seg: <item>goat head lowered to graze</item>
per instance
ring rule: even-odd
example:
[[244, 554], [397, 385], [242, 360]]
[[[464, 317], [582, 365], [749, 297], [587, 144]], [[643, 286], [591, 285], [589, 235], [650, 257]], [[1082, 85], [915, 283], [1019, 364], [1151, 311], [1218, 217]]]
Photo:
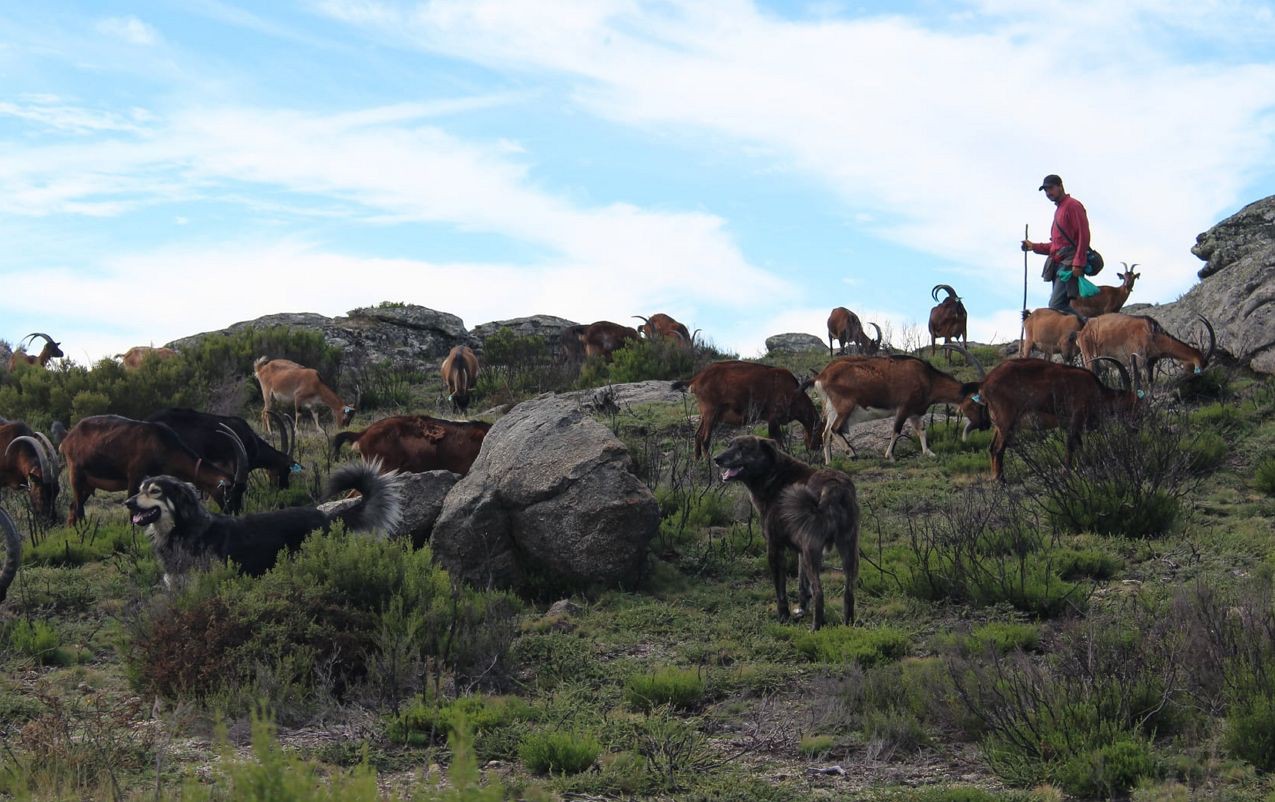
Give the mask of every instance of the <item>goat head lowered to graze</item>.
[[342, 445], [348, 442], [366, 459], [378, 459], [385, 470], [396, 470], [416, 473], [434, 470], [444, 470], [463, 475], [467, 474], [480, 451], [491, 424], [478, 421], [451, 421], [423, 415], [405, 415], [385, 418], [370, 425], [366, 430], [341, 432], [334, 437], [332, 447], [333, 458], [337, 458]]
[[838, 341], [840, 353], [845, 353], [849, 343], [856, 343], [861, 354], [875, 354], [880, 350], [883, 336], [880, 327], [873, 323], [868, 323], [876, 329], [877, 337], [873, 340], [867, 336], [858, 316], [845, 307], [836, 307], [830, 313], [827, 324], [830, 357], [835, 355], [833, 349], [833, 339]]
[[0, 508], [0, 534], [3, 538], [5, 549], [5, 559], [3, 564], [0, 568], [0, 603], [6, 599], [7, 592], [15, 577], [20, 564], [22, 545], [22, 538], [12, 519], [4, 509]]
[[[36, 332], [27, 335], [20, 343], [18, 347], [10, 356], [7, 369], [11, 372], [19, 365], [33, 365], [38, 364], [42, 367], [46, 366], [51, 359], [63, 357], [64, 353], [60, 348], [60, 343], [53, 340], [48, 334]], [[25, 352], [25, 347], [37, 337], [45, 339], [45, 344], [38, 355], [32, 355]]]
[[[916, 357], [894, 355], [871, 357], [844, 357], [835, 359], [815, 376], [802, 382], [802, 389], [812, 384], [824, 401], [824, 430], [822, 435], [825, 463], [831, 463], [831, 441], [834, 434], [845, 436], [845, 430], [851, 423], [891, 416], [895, 418], [892, 436], [884, 453], [885, 459], [893, 459], [893, 449], [905, 421], [911, 421], [925, 455], [936, 456], [928, 447], [923, 415], [934, 404], [945, 403], [956, 404], [967, 420], [962, 435], [963, 440], [971, 428], [985, 429], [989, 425], [985, 411], [974, 399], [979, 391], [979, 382], [962, 382]], [[945, 348], [961, 350], [975, 367], [981, 379], [984, 370], [977, 359], [958, 345], [945, 345]]]
[[99, 415], [84, 418], [75, 425], [60, 445], [59, 450], [65, 459], [72, 496], [68, 525], [73, 525], [83, 518], [85, 501], [97, 490], [136, 493], [144, 476], [172, 474], [191, 482], [208, 494], [224, 509], [234, 504], [234, 499], [242, 495], [242, 475], [246, 472], [247, 458], [240, 443], [240, 468], [230, 472], [203, 458], [188, 446], [173, 429], [165, 424], [134, 420], [114, 415]]
[[[167, 408], [156, 411], [146, 421], [168, 425], [199, 455], [238, 477], [237, 486], [246, 486], [246, 477], [251, 470], [264, 469], [273, 476], [275, 486], [281, 489], [289, 488], [291, 475], [302, 470], [302, 466], [293, 459], [288, 448], [286, 417], [271, 413], [280, 422], [282, 450], [277, 449], [258, 435], [244, 419], [236, 416], [217, 415], [183, 408]], [[228, 512], [238, 512], [240, 499], [236, 498], [227, 508]], [[247, 459], [240, 458], [241, 452]]]
[[572, 359], [577, 361], [589, 357], [599, 356], [608, 361], [612, 358], [613, 353], [632, 341], [641, 339], [637, 329], [608, 321], [598, 321], [591, 324], [573, 326], [564, 330], [562, 336], [563, 351]]
[[123, 354], [117, 355], [121, 360], [122, 366], [128, 370], [137, 370], [147, 359], [166, 360], [178, 356], [178, 352], [168, 347], [134, 346]]
[[0, 487], [23, 487], [27, 489], [32, 507], [36, 514], [49, 521], [54, 521], [56, 514], [55, 504], [59, 489], [58, 477], [59, 467], [56, 451], [46, 437], [24, 423], [16, 421], [0, 424]]
[[[946, 297], [932, 309], [929, 316], [928, 327], [931, 338], [931, 355], [937, 352], [937, 338], [943, 338], [945, 345], [957, 339], [964, 348], [968, 348], [967, 335], [967, 312], [960, 298], [951, 286], [939, 283], [932, 288], [932, 299], [937, 301], [940, 290], [946, 292]], [[951, 365], [951, 349], [946, 354], [947, 363]]]
[[478, 359], [470, 347], [462, 345], [453, 346], [441, 366], [440, 371], [447, 393], [447, 398], [457, 410], [463, 413], [468, 409], [470, 394], [476, 384], [479, 367]]
[[1130, 412], [1136, 408], [1141, 394], [1131, 381], [1131, 375], [1118, 360], [1099, 357], [1114, 364], [1121, 376], [1122, 386], [1118, 389], [1108, 387], [1090, 370], [1033, 358], [1006, 360], [989, 371], [980, 386], [979, 397], [985, 403], [994, 434], [990, 449], [993, 478], [1003, 479], [1003, 454], [1028, 416], [1034, 419], [1044, 428], [1067, 427], [1066, 457], [1069, 467], [1074, 450], [1079, 446], [1083, 430], [1093, 427], [1105, 416]]
[[784, 368], [736, 360], [714, 362], [701, 370], [689, 381], [676, 381], [670, 386], [675, 390], [687, 389], [696, 396], [699, 408], [700, 422], [695, 437], [695, 459], [708, 452], [713, 430], [718, 423], [742, 425], [755, 421], [766, 421], [770, 437], [777, 439], [782, 435], [782, 425], [796, 419], [806, 430], [806, 446], [813, 451], [819, 444], [819, 420], [815, 406], [792, 373]]
[[274, 400], [292, 404], [294, 425], [299, 427], [299, 416], [302, 409], [309, 409], [317, 429], [323, 430], [316, 407], [325, 405], [331, 412], [339, 427], [348, 425], [356, 412], [356, 405], [346, 403], [320, 379], [317, 371], [286, 359], [271, 359], [262, 355], [254, 363], [254, 372], [261, 386], [263, 397], [262, 421], [267, 433], [271, 431], [269, 414]]
[[1188, 344], [1169, 334], [1158, 321], [1151, 317], [1118, 313], [1112, 313], [1090, 319], [1080, 331], [1077, 338], [1084, 364], [1089, 365], [1099, 356], [1110, 357], [1125, 364], [1135, 357], [1146, 365], [1147, 384], [1153, 383], [1156, 364], [1163, 359], [1172, 359], [1182, 363], [1186, 375], [1198, 374], [1206, 367], [1214, 354], [1216, 339], [1212, 324], [1202, 315], [1196, 315], [1207, 333], [1208, 345], [1204, 350]]
[[327, 493], [329, 497], [355, 490], [362, 496], [354, 505], [330, 513], [311, 507], [297, 507], [236, 517], [209, 513], [200, 502], [194, 486], [172, 475], [149, 476], [141, 481], [137, 492], [125, 501], [134, 524], [145, 527], [164, 572], [165, 583], [171, 587], [173, 580], [189, 570], [228, 560], [250, 575], [259, 575], [273, 566], [283, 549], [295, 550], [312, 531], [326, 530], [333, 521], [340, 520], [352, 531], [379, 529], [391, 533], [401, 519], [401, 481], [397, 473], [382, 474], [376, 464], [362, 463], [342, 466], [332, 473]]
[[1064, 363], [1072, 363], [1079, 352], [1077, 337], [1084, 324], [1079, 317], [1050, 308], [1039, 308], [1031, 312], [1024, 320], [1024, 335], [1020, 344], [1019, 357], [1029, 357], [1033, 348], [1048, 356], [1058, 354], [1062, 356]]
[[858, 572], [859, 511], [854, 483], [846, 473], [830, 469], [815, 469], [782, 452], [775, 440], [751, 436], [740, 436], [733, 439], [726, 450], [714, 458], [724, 481], [739, 481], [747, 487], [759, 516], [767, 546], [768, 567], [774, 585], [779, 620], [787, 620], [789, 616], [786, 588], [786, 553], [789, 548], [798, 553], [799, 616], [812, 598], [814, 603], [813, 629], [818, 629], [825, 623], [824, 598], [820, 574], [824, 549], [836, 548], [840, 556], [846, 585], [843, 610], [843, 623], [852, 625], [855, 617], [854, 593]]
[[656, 313], [649, 318], [639, 315], [632, 316], [643, 321], [643, 325], [638, 327], [639, 334], [649, 340], [662, 339], [672, 342], [680, 347], [689, 348], [693, 345], [693, 336], [687, 327], [670, 316], [663, 313]]
[[1098, 293], [1089, 297], [1078, 297], [1070, 300], [1070, 304], [1081, 316], [1094, 317], [1119, 311], [1127, 301], [1136, 280], [1141, 275], [1134, 272], [1137, 264], [1131, 266], [1124, 262], [1125, 272], [1116, 274], [1122, 283], [1117, 286], [1102, 286], [1098, 288]]

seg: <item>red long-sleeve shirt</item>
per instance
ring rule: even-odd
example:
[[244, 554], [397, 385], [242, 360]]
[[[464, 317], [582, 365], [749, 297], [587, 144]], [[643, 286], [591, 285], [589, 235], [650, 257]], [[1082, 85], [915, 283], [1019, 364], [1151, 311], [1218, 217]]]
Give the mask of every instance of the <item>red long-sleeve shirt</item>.
[[[1058, 261], [1057, 254], [1063, 248], [1075, 245], [1075, 250], [1071, 262], [1072, 266], [1083, 269], [1086, 263], [1090, 240], [1090, 231], [1086, 211], [1082, 204], [1070, 195], [1064, 195], [1057, 205], [1051, 230], [1051, 237], [1048, 243], [1033, 243], [1033, 252], [1039, 254], [1048, 254], [1053, 261]], [[1071, 240], [1063, 235], [1064, 230]]]

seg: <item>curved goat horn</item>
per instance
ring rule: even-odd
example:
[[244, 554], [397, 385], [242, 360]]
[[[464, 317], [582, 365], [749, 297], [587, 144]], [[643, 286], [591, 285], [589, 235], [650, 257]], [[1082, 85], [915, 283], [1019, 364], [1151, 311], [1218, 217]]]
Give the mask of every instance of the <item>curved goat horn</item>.
[[289, 440], [285, 422], [288, 418], [275, 410], [268, 410], [267, 415], [274, 423], [279, 432], [280, 444], [278, 450], [286, 454], [290, 454], [289, 447]]
[[644, 323], [649, 325], [650, 321], [647, 317], [639, 315], [632, 315], [633, 318], [642, 319]]
[[1112, 363], [1116, 368], [1121, 378], [1121, 389], [1128, 391], [1134, 390], [1133, 384], [1128, 370], [1124, 364], [1118, 360], [1114, 358], [1106, 356], [1099, 356], [1092, 359], [1092, 364], [1096, 365], [1099, 361], [1107, 361]]
[[875, 346], [879, 351], [883, 338], [883, 334], [881, 328], [877, 324], [873, 322], [869, 322], [868, 326], [869, 325], [876, 329], [877, 335], [875, 342]]
[[46, 340], [46, 342], [52, 345], [57, 345], [53, 340], [48, 334], [39, 332], [35, 332], [28, 335], [26, 339], [30, 340], [36, 337], [40, 337]]
[[297, 442], [295, 421], [291, 416], [283, 415], [282, 418], [283, 422], [283, 426], [287, 431], [287, 447], [284, 451], [288, 457], [293, 458]]
[[957, 295], [956, 291], [950, 285], [942, 284], [937, 284], [932, 289], [932, 299], [938, 302], [938, 293], [941, 289], [948, 293], [948, 297], [956, 297]]
[[5, 451], [6, 457], [16, 443], [25, 442], [31, 447], [37, 458], [41, 472], [41, 483], [47, 487], [54, 481], [55, 475], [51, 470], [49, 460], [42, 443], [33, 436], [21, 436], [12, 438]]
[[6, 548], [6, 557], [3, 567], [0, 571], [0, 602], [4, 601], [8, 589], [16, 575], [20, 562], [22, 543], [22, 538], [12, 520], [4, 510], [0, 508], [0, 528], [3, 532]]
[[50, 462], [60, 470], [61, 466], [61, 461], [60, 456], [57, 450], [50, 440], [42, 433], [37, 431], [33, 434], [40, 440], [49, 456]]
[[1197, 314], [1197, 316], [1204, 326], [1209, 336], [1209, 344], [1206, 352], [1203, 357], [1203, 363], [1206, 367], [1210, 362], [1216, 347], [1216, 337], [1212, 324], [1201, 314]]
[[979, 360], [966, 348], [956, 343], [945, 343], [943, 346], [945, 350], [955, 350], [964, 355], [969, 363], [973, 365], [980, 381], [985, 378], [985, 371]]
[[246, 449], [241, 438], [230, 426], [221, 421], [218, 425], [221, 434], [228, 437], [233, 442], [236, 452], [235, 466], [233, 471], [235, 484], [242, 484], [246, 481], [250, 466]]

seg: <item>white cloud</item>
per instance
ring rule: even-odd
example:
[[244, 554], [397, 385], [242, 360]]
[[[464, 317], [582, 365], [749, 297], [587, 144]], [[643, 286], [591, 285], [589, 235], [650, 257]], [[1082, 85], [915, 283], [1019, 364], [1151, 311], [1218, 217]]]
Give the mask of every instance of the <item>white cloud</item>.
[[158, 32], [151, 26], [134, 16], [105, 18], [99, 21], [96, 26], [97, 30], [104, 35], [119, 39], [127, 43], [140, 46], [150, 46], [158, 43], [160, 39]]

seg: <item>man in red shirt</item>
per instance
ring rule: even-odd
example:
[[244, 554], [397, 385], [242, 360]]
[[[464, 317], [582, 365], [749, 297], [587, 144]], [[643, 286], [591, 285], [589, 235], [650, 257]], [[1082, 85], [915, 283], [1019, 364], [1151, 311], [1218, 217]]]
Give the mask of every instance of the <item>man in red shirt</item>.
[[[1090, 242], [1090, 229], [1085, 209], [1079, 201], [1065, 192], [1061, 178], [1054, 173], [1044, 178], [1039, 189], [1045, 191], [1047, 198], [1057, 205], [1054, 217], [1049, 242], [1034, 242], [1024, 239], [1021, 244], [1022, 250], [1048, 255], [1042, 274], [1043, 280], [1054, 282], [1048, 307], [1083, 318], [1070, 304], [1070, 300], [1079, 296], [1079, 276], [1084, 274]], [[1070, 277], [1064, 280], [1058, 275], [1059, 271], [1070, 271]]]

